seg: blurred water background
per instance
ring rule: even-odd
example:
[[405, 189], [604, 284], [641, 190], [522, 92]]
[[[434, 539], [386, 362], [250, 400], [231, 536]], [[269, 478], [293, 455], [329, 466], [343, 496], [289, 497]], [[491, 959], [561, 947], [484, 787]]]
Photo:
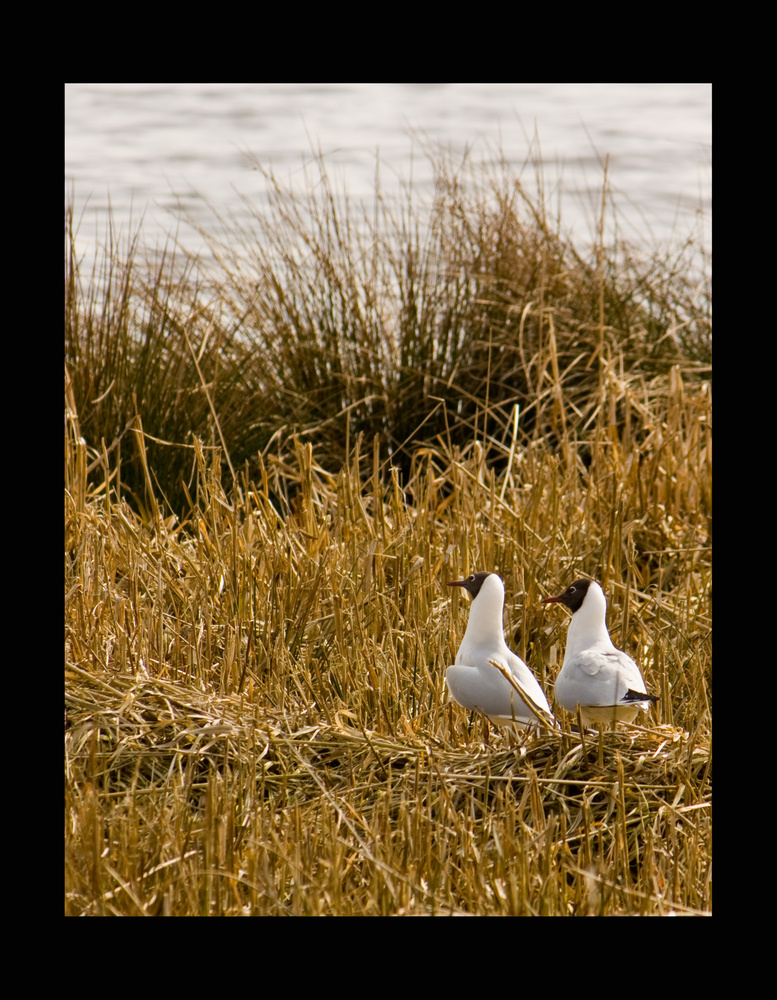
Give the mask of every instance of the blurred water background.
[[74, 205], [79, 253], [88, 258], [105, 240], [109, 211], [118, 232], [127, 237], [141, 223], [144, 243], [160, 245], [171, 231], [189, 251], [205, 252], [197, 226], [212, 230], [215, 214], [240, 220], [248, 214], [247, 204], [261, 207], [266, 198], [266, 179], [256, 164], [271, 170], [283, 185], [304, 193], [319, 181], [319, 155], [336, 190], [369, 204], [378, 176], [382, 195], [389, 197], [411, 181], [415, 200], [431, 195], [433, 174], [425, 149], [438, 147], [487, 165], [503, 158], [530, 191], [541, 181], [549, 207], [581, 246], [592, 243], [601, 206], [605, 159], [611, 199], [618, 212], [617, 236], [652, 252], [692, 240], [701, 248], [711, 249], [711, 84], [148, 84], [65, 84], [65, 154], [66, 198]]

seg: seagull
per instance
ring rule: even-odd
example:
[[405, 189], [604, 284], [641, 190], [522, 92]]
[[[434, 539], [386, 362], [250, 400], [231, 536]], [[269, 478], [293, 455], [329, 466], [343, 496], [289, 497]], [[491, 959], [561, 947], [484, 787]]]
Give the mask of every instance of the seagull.
[[508, 648], [504, 638], [503, 615], [505, 592], [503, 582], [496, 573], [480, 571], [463, 580], [450, 581], [447, 585], [461, 587], [469, 592], [472, 600], [467, 627], [453, 666], [447, 667], [446, 678], [450, 696], [465, 709], [479, 711], [495, 724], [512, 725], [521, 730], [536, 725], [540, 719], [546, 725], [557, 725], [541, 687], [525, 663]]
[[660, 700], [655, 696], [648, 694], [639, 668], [633, 659], [613, 645], [606, 627], [606, 598], [598, 583], [587, 578], [574, 581], [560, 596], [546, 598], [542, 603], [563, 603], [574, 613], [567, 633], [567, 642], [563, 664], [555, 683], [555, 699], [562, 707], [573, 713], [580, 707], [583, 725], [620, 721], [632, 722], [640, 710], [647, 710], [651, 703]]

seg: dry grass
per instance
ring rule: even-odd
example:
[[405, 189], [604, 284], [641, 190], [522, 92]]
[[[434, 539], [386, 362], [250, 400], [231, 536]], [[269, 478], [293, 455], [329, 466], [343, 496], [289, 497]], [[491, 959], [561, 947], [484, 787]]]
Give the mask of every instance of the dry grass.
[[[517, 242], [500, 258], [512, 316], [534, 317], [534, 341], [493, 319], [498, 295], [490, 296], [490, 340], [477, 334], [464, 360], [454, 357], [444, 393], [419, 353], [395, 369], [385, 358], [370, 376], [390, 404], [380, 415], [381, 430], [358, 422], [347, 394], [319, 413], [322, 433], [313, 448], [314, 415], [266, 428], [262, 446], [240, 461], [230, 417], [246, 402], [230, 403], [226, 375], [240, 340], [198, 336], [190, 276], [168, 287], [160, 280], [136, 284], [132, 266], [115, 265], [125, 275], [122, 310], [106, 307], [104, 296], [69, 287], [68, 372], [65, 380], [66, 914], [664, 914], [711, 913], [711, 392], [694, 344], [651, 345], [646, 325], [600, 322], [605, 271], [569, 266], [566, 309], [546, 301], [514, 313], [522, 295]], [[539, 602], [580, 574], [596, 576], [608, 595], [612, 639], [640, 662], [649, 689], [662, 700], [641, 726], [582, 738], [565, 717], [563, 731], [522, 742], [445, 702], [443, 681], [466, 622], [467, 602], [446, 581], [476, 569], [496, 569], [505, 578], [510, 645], [530, 664], [550, 699], [561, 660], [568, 616]], [[189, 402], [211, 422], [206, 446], [196, 436], [157, 437], [136, 378], [157, 380], [183, 426]], [[260, 424], [294, 392], [294, 366], [283, 368], [258, 410]], [[165, 364], [162, 375], [150, 362], [147, 322], [161, 311], [178, 319], [153, 335]], [[470, 307], [489, 283], [472, 279], [459, 232], [458, 249], [469, 291], [456, 317], [475, 315]], [[239, 298], [234, 260], [218, 285], [222, 318]], [[186, 469], [181, 504], [170, 505], [161, 481], [170, 468]], [[339, 346], [320, 346], [319, 359], [360, 357]], [[337, 258], [321, 250], [331, 288], [337, 289]], [[272, 271], [268, 255], [261, 280], [275, 272], [277, 290], [292, 284], [291, 274]], [[254, 331], [273, 326], [265, 304], [256, 307]], [[523, 379], [520, 421], [508, 378]], [[270, 368], [241, 369], [257, 388]], [[311, 286], [300, 278], [296, 302], [310, 302]], [[373, 390], [338, 377], [365, 401]], [[594, 320], [579, 320], [596, 288]], [[402, 407], [401, 385], [415, 387]], [[174, 329], [185, 349], [176, 355]]]
[[[551, 456], [524, 456], [524, 481], [500, 500], [498, 483], [471, 463], [454, 463], [440, 475], [429, 457], [415, 483], [416, 504], [409, 506], [396, 483], [385, 492], [355, 479], [348, 467], [330, 478], [314, 465], [309, 448], [300, 445], [297, 512], [282, 518], [261, 488], [231, 503], [204, 465], [197, 523], [148, 527], [126, 506], [67, 493], [66, 906], [68, 913], [704, 913], [711, 907], [708, 552], [698, 522], [668, 525], [662, 513], [614, 529], [606, 491], [559, 489], [559, 462]], [[498, 567], [523, 605], [507, 612], [512, 632], [548, 693], [561, 657], [566, 621], [541, 609], [539, 599], [579, 570], [609, 566], [610, 622], [616, 640], [640, 660], [650, 689], [661, 693], [658, 720], [584, 742], [570, 731], [511, 744], [459, 709], [445, 704], [443, 679], [465, 621], [466, 605], [449, 600], [442, 583], [477, 566]], [[616, 565], [631, 585], [626, 616], [626, 588], [614, 586]], [[662, 538], [660, 556], [636, 542]], [[672, 528], [672, 550], [661, 535]]]

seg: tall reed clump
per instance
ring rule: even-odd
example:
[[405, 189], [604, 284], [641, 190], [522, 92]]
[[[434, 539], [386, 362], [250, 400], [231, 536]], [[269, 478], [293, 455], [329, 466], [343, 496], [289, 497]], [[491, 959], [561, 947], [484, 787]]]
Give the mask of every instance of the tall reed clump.
[[115, 470], [121, 467], [120, 493], [136, 505], [146, 497], [146, 468], [130, 433], [141, 419], [149, 461], [159, 489], [177, 513], [188, 509], [186, 490], [194, 482], [193, 439], [217, 448], [233, 481], [246, 462], [251, 476], [258, 474], [257, 455], [294, 434], [315, 444], [317, 459], [329, 468], [340, 468], [356, 435], [381, 438], [383, 456], [407, 475], [414, 449], [424, 445], [466, 448], [479, 438], [484, 446], [513, 440], [514, 407], [520, 408], [519, 441], [570, 442], [587, 462], [589, 431], [607, 382], [608, 413], [625, 435], [644, 439], [653, 427], [643, 410], [677, 365], [686, 381], [699, 382], [708, 374], [711, 334], [709, 287], [693, 265], [693, 244], [668, 261], [601, 244], [586, 258], [560, 234], [506, 166], [486, 174], [467, 163], [457, 168], [440, 156], [432, 204], [420, 205], [411, 190], [396, 204], [377, 191], [371, 215], [335, 197], [323, 168], [309, 198], [291, 196], [269, 175], [270, 207], [246, 206], [247, 222], [226, 222], [217, 237], [205, 232], [211, 251], [208, 267], [167, 251], [154, 264], [139, 264], [136, 237], [122, 256], [112, 233], [103, 261], [86, 281], [73, 250], [73, 219], [69, 215], [65, 342], [69, 376], [85, 434]]
[[[219, 280], [175, 273], [168, 260], [150, 281], [133, 258], [113, 262], [108, 286], [69, 289], [65, 454], [66, 732], [66, 912], [70, 914], [625, 914], [708, 913], [711, 909], [710, 593], [711, 589], [711, 407], [700, 344], [709, 319], [703, 297], [681, 306], [683, 280], [662, 279], [663, 306], [637, 285], [631, 263], [584, 264], [535, 211], [522, 217], [523, 194], [501, 201], [455, 181], [442, 162], [437, 200], [426, 223], [384, 211], [382, 229], [347, 225], [329, 194], [312, 217], [277, 193], [275, 224], [218, 252]], [[445, 701], [444, 676], [466, 624], [467, 600], [444, 587], [447, 580], [478, 568], [495, 569], [507, 582], [507, 633], [550, 697], [562, 656], [567, 619], [540, 599], [581, 574], [597, 576], [609, 597], [608, 623], [615, 642], [636, 657], [660, 705], [637, 727], [581, 736], [565, 717], [562, 730], [516, 742]], [[188, 440], [161, 398], [191, 417]], [[146, 351], [162, 357], [132, 389]], [[650, 326], [664, 308], [663, 334]]]

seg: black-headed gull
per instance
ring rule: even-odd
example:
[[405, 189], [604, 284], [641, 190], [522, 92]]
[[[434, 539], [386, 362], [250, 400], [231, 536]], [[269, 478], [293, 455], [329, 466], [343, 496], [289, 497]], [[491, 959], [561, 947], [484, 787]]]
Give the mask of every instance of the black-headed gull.
[[542, 603], [563, 603], [573, 612], [568, 631], [564, 661], [555, 683], [555, 699], [562, 707], [574, 714], [579, 707], [583, 725], [621, 721], [632, 722], [640, 710], [645, 710], [659, 698], [648, 694], [639, 668], [633, 659], [613, 645], [606, 627], [606, 598], [599, 584], [592, 580], [578, 579], [559, 596], [546, 598]]
[[474, 573], [466, 579], [448, 582], [448, 586], [462, 587], [470, 593], [472, 600], [467, 627], [453, 665], [447, 668], [446, 677], [449, 694], [458, 704], [469, 710], [478, 710], [494, 723], [501, 725], [514, 724], [519, 730], [536, 724], [540, 718], [545, 725], [556, 725], [546, 698], [537, 680], [523, 661], [508, 648], [504, 638], [503, 615], [505, 592], [501, 578], [495, 573], [481, 571]]

